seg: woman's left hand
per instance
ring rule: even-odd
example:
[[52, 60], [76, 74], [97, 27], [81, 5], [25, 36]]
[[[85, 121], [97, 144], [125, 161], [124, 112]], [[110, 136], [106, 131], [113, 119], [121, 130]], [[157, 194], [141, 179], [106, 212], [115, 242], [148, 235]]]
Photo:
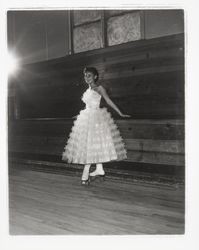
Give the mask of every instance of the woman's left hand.
[[120, 116], [126, 118], [124, 117], [129, 118], [132, 116], [125, 114], [120, 114]]

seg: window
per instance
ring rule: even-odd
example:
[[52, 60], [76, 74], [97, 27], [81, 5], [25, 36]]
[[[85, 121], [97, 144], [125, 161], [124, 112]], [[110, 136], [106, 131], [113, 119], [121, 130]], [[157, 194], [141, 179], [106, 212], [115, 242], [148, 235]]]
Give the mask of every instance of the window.
[[71, 31], [72, 35], [71, 40], [71, 49], [72, 53], [76, 53], [102, 48], [132, 41], [138, 40], [142, 38], [143, 30], [142, 31], [143, 23], [143, 11], [139, 10], [74, 10], [70, 12], [71, 24]]

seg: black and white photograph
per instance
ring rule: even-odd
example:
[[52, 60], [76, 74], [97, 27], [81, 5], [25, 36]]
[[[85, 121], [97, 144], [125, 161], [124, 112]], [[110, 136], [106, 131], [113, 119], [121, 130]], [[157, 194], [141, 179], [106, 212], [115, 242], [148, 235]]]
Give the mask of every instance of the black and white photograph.
[[81, 8], [69, 9], [11, 9], [7, 11], [7, 42], [9, 54], [9, 69], [7, 97], [8, 143], [8, 176], [9, 234], [13, 236], [20, 235], [184, 235], [185, 231], [185, 68], [185, 45], [184, 10], [176, 8], [153, 9], [139, 8]]

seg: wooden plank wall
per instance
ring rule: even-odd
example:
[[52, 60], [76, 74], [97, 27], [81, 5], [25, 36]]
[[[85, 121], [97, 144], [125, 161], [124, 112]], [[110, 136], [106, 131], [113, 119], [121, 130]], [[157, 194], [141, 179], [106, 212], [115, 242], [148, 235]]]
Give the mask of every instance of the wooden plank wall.
[[184, 45], [183, 34], [147, 40], [142, 40], [96, 50], [81, 53], [54, 60], [24, 66], [16, 81], [16, 88], [21, 118], [69, 118], [77, 114], [83, 106], [80, 98], [87, 85], [84, 83], [82, 71], [85, 66], [96, 66], [100, 73], [100, 83], [106, 87], [112, 99], [116, 102], [119, 107], [127, 113], [131, 114], [133, 118], [146, 119], [160, 118], [169, 119], [184, 118]]
[[[9, 153], [16, 153], [33, 154], [38, 158], [42, 155], [56, 155], [61, 161], [61, 155], [74, 120], [66, 118], [77, 114], [83, 106], [80, 100], [82, 93], [86, 87], [83, 81], [82, 70], [85, 65], [92, 65], [97, 67], [101, 75], [100, 81], [108, 90], [111, 97], [123, 111], [132, 115], [131, 119], [121, 119], [112, 111], [125, 142], [128, 152], [128, 162], [134, 162], [180, 166], [184, 167], [184, 45], [184, 35], [180, 34], [156, 39], [143, 40], [79, 54], [47, 62], [28, 65], [18, 79], [16, 83], [16, 91], [20, 106], [21, 120], [9, 121]], [[55, 119], [22, 119], [25, 118], [40, 118], [57, 118]]]
[[[184, 144], [183, 140], [184, 136], [184, 126], [182, 120], [157, 120], [153, 121], [145, 120], [130, 120], [127, 122], [124, 120], [117, 120], [117, 124], [120, 130], [128, 151], [128, 157], [127, 161], [132, 162], [173, 165], [180, 166], [184, 166]], [[60, 161], [63, 150], [72, 126], [72, 120], [64, 121], [48, 120], [44, 121], [19, 121], [11, 123], [9, 127], [10, 128], [9, 135], [9, 151], [17, 153], [35, 154], [40, 159], [40, 155], [56, 155]]]

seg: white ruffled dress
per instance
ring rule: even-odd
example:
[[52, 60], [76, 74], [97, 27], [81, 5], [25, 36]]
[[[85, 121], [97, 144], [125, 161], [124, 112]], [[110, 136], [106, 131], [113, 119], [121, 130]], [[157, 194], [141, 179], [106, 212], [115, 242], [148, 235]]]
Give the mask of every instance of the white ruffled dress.
[[100, 108], [101, 95], [89, 87], [84, 93], [82, 97], [82, 101], [86, 104], [85, 110], [81, 110], [74, 123], [66, 145], [65, 150], [62, 155], [62, 160], [69, 162], [67, 163], [88, 164], [108, 162], [114, 160], [119, 160], [126, 159], [127, 155], [122, 138], [121, 139], [120, 133], [110, 114], [106, 108]]

